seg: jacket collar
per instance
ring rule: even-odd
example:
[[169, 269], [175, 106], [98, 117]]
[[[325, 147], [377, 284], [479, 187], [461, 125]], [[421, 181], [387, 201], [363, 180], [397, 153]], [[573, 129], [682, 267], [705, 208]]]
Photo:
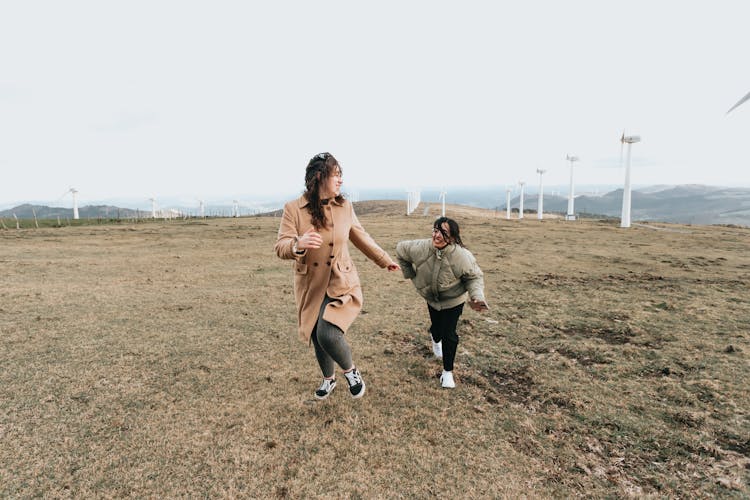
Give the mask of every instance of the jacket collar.
[[[432, 245], [432, 249], [436, 254], [439, 257], [452, 253], [455, 249], [456, 248], [456, 244], [452, 243], [453, 244], [449, 244], [441, 249], [436, 248]], [[431, 240], [429, 240], [431, 245], [432, 244]]]
[[[304, 194], [298, 198], [297, 202], [300, 209], [305, 207], [309, 205], [309, 201], [307, 199]], [[330, 200], [330, 204], [340, 206], [344, 205], [343, 204], [343, 203], [338, 202], [335, 198]]]

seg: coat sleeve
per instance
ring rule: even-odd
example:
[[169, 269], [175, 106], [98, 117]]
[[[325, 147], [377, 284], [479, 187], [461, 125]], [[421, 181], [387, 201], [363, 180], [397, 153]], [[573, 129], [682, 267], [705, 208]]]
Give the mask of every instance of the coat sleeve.
[[350, 241], [369, 259], [383, 269], [394, 262], [387, 252], [377, 245], [373, 238], [368, 234], [360, 223], [354, 211], [353, 206], [349, 203], [351, 219], [351, 226], [349, 234]]
[[411, 250], [414, 246], [415, 240], [411, 240], [407, 241], [397, 242], [396, 251], [397, 260], [405, 279], [413, 279], [416, 275], [416, 271], [414, 268], [414, 259], [412, 256]]
[[472, 253], [466, 250], [466, 258], [462, 260], [461, 279], [469, 294], [470, 299], [482, 301], [485, 301], [484, 292], [484, 287], [483, 274], [477, 263], [475, 258]]
[[274, 248], [278, 257], [284, 259], [294, 259], [302, 257], [306, 254], [306, 250], [301, 254], [295, 254], [293, 247], [298, 238], [298, 234], [296, 221], [289, 203], [284, 206], [282, 218], [279, 229], [276, 243]]

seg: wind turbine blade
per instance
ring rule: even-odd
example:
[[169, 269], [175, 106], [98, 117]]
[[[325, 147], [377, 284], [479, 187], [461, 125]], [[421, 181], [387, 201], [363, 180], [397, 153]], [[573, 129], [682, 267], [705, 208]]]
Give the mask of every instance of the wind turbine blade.
[[733, 110], [742, 104], [746, 101], [750, 99], [750, 93], [749, 93], [746, 95], [741, 99], [733, 106], [728, 110], [726, 114], [730, 113]]

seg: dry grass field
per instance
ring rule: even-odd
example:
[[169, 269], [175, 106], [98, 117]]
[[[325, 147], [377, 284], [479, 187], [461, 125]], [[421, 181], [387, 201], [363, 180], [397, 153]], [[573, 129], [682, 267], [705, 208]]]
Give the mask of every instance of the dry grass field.
[[[461, 222], [464, 239], [484, 270], [490, 312], [482, 315], [466, 309], [460, 324], [455, 391], [439, 388], [440, 363], [432, 358], [426, 331], [427, 307], [400, 273], [386, 273], [353, 251], [364, 286], [365, 309], [348, 335], [369, 390], [362, 400], [352, 400], [342, 384], [325, 403], [311, 397], [320, 380], [312, 349], [297, 339], [290, 263], [276, 259], [273, 249], [279, 218], [263, 217], [0, 230], [0, 497], [212, 497], [278, 498], [509, 497], [750, 497], [750, 229], [644, 224], [625, 231], [610, 221], [507, 220], [487, 211], [448, 206], [448, 214]], [[406, 218], [401, 203], [363, 202], [357, 208], [364, 226], [392, 255], [398, 240], [427, 237], [439, 207]]]

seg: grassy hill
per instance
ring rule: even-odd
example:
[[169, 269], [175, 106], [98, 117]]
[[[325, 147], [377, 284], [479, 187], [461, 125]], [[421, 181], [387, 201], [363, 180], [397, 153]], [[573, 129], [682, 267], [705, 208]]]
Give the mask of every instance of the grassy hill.
[[[487, 210], [448, 206], [448, 214], [461, 222], [463, 239], [483, 268], [490, 311], [483, 315], [467, 310], [460, 322], [455, 391], [439, 388], [440, 364], [432, 358], [426, 331], [428, 311], [408, 280], [375, 267], [353, 248], [364, 289], [365, 309], [347, 335], [369, 388], [363, 400], [352, 400], [342, 386], [324, 403], [311, 397], [320, 379], [312, 349], [296, 339], [291, 265], [272, 254], [279, 218], [257, 217], [0, 231], [3, 286], [0, 292], [0, 433], [0, 497], [249, 497], [253, 498], [526, 497], [747, 497], [750, 493], [750, 420], [747, 388], [750, 382], [750, 230], [736, 227], [647, 224], [624, 230], [605, 220], [506, 220]], [[438, 205], [406, 218], [401, 201], [357, 205], [362, 224], [389, 253], [400, 239], [428, 237]]]

